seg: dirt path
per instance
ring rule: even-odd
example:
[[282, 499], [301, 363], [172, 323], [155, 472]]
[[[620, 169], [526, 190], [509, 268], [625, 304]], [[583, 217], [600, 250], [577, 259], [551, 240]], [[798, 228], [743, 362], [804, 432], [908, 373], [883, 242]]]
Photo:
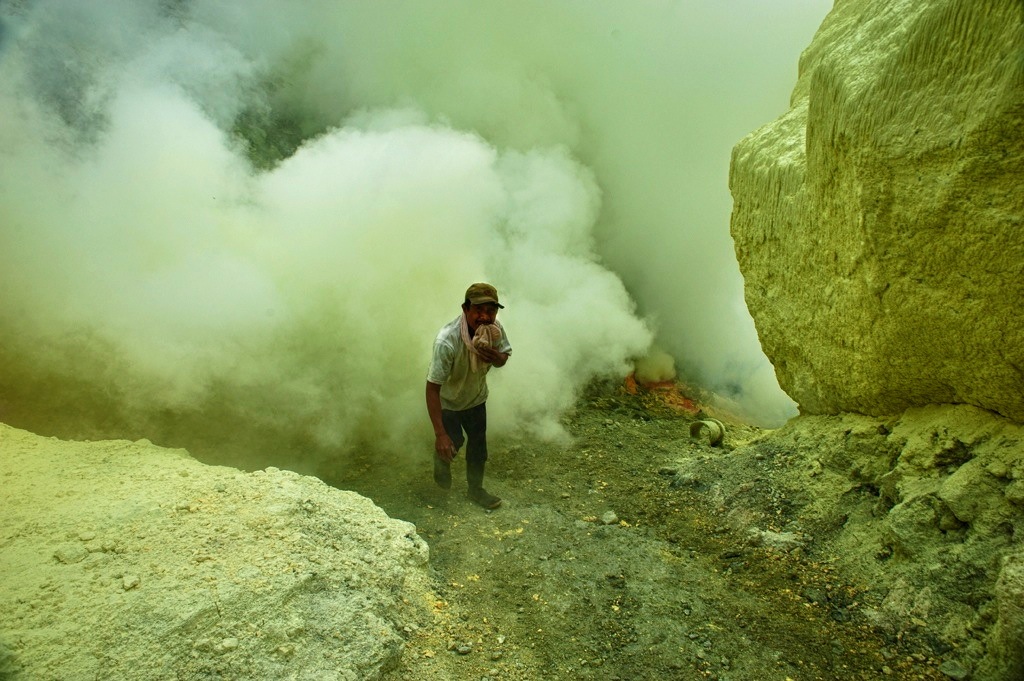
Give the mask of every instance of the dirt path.
[[[433, 622], [408, 626], [408, 644], [401, 666], [389, 674], [389, 680], [478, 679], [733, 679], [941, 679], [936, 660], [902, 640], [888, 640], [873, 630], [858, 613], [876, 594], [838, 574], [813, 547], [754, 547], [722, 526], [715, 493], [673, 484], [677, 459], [709, 446], [688, 434], [693, 416], [607, 386], [585, 397], [565, 422], [575, 441], [567, 449], [537, 442], [493, 442], [488, 487], [506, 499], [499, 511], [485, 512], [468, 502], [459, 484], [446, 494], [431, 482], [428, 460], [417, 474], [395, 481], [393, 468], [375, 458], [325, 477], [329, 483], [368, 495], [390, 515], [413, 522], [429, 545], [437, 582]], [[761, 513], [786, 525], [786, 499], [767, 493]], [[758, 434], [755, 429], [730, 424], [725, 450]], [[771, 489], [771, 480], [760, 479], [760, 489]]]

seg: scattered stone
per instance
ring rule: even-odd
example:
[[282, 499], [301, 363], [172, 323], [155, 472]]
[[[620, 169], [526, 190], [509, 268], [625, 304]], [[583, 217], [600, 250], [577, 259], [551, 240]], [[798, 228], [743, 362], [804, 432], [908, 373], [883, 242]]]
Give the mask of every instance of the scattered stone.
[[760, 530], [755, 528], [750, 530], [748, 537], [749, 542], [754, 545], [763, 546], [783, 551], [789, 552], [802, 547], [805, 543], [796, 533], [790, 532], [776, 532], [768, 530]]
[[614, 511], [610, 510], [601, 515], [601, 523], [605, 525], [613, 525], [618, 523], [619, 519], [617, 515]]
[[57, 548], [53, 555], [60, 563], [67, 564], [71, 564], [80, 562], [88, 556], [88, 551], [81, 543], [68, 543]]
[[1005, 497], [1010, 504], [1020, 505], [1024, 505], [1024, 481], [1020, 480], [1016, 480], [1006, 486], [1004, 493]]
[[801, 595], [808, 601], [812, 603], [824, 603], [827, 599], [827, 595], [824, 590], [816, 587], [808, 587], [802, 590]]
[[940, 665], [939, 670], [942, 673], [946, 676], [957, 681], [963, 681], [969, 678], [970, 674], [968, 670], [961, 664], [953, 660], [947, 660]]
[[997, 478], [1004, 479], [1009, 477], [1010, 471], [1008, 466], [1003, 462], [998, 460], [994, 460], [985, 467], [988, 473]]
[[122, 585], [124, 590], [126, 591], [137, 588], [141, 584], [141, 580], [137, 575], [125, 574], [122, 579]]
[[670, 487], [674, 489], [689, 487], [695, 487], [699, 485], [700, 481], [700, 477], [695, 472], [679, 470], [675, 475], [670, 483]]

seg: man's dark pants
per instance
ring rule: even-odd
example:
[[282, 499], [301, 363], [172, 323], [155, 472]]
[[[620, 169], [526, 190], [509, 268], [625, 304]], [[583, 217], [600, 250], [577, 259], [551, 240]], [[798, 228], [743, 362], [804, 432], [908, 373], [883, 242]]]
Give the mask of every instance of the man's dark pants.
[[486, 439], [486, 402], [475, 407], [460, 411], [442, 410], [442, 421], [446, 432], [453, 442], [457, 452], [468, 439], [466, 454], [467, 464], [484, 464], [488, 458]]

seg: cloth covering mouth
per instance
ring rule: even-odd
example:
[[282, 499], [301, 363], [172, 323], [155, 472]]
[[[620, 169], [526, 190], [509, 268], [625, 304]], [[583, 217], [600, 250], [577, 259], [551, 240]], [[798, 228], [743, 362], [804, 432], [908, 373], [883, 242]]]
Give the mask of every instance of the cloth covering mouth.
[[496, 320], [493, 324], [481, 325], [477, 327], [474, 337], [470, 338], [468, 324], [464, 314], [461, 320], [461, 337], [470, 352], [470, 363], [472, 372], [478, 372], [484, 363], [479, 354], [478, 347], [495, 347], [504, 333], [501, 326]]

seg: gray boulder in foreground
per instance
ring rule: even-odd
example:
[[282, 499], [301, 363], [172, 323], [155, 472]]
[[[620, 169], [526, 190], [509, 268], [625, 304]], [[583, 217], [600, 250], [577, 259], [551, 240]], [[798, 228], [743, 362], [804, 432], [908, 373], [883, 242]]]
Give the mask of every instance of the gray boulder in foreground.
[[411, 524], [392, 519], [365, 497], [328, 487], [319, 480], [272, 468], [251, 473], [199, 463], [183, 450], [167, 450], [143, 441], [68, 442], [38, 436], [0, 424], [0, 580], [0, 675], [37, 680], [68, 679], [287, 678], [329, 680], [373, 679], [398, 660], [402, 647], [401, 630], [422, 618], [429, 588], [427, 573], [428, 549]]
[[734, 149], [730, 177], [734, 206], [731, 229], [745, 285], [745, 296], [765, 352], [774, 365], [782, 388], [809, 414], [861, 413], [881, 416], [932, 403], [967, 403], [1024, 422], [1024, 316], [1019, 312], [1024, 293], [1024, 83], [1022, 12], [1020, 0], [838, 0], [803, 55], [789, 113], [745, 137]]

